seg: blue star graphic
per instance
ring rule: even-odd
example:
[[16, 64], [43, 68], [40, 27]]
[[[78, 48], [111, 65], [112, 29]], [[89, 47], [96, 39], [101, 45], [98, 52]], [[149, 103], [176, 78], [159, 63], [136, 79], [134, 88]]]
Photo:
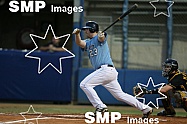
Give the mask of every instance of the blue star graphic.
[[165, 1], [169, 6], [167, 8], [167, 13], [161, 12], [160, 11], [157, 15], [157, 10], [155, 9], [157, 9], [155, 5], [153, 4], [156, 3], [157, 3], [161, 0], [154, 0], [156, 1], [152, 1], [148, 2], [154, 7], [154, 17], [156, 17], [162, 14], [168, 17], [170, 17], [170, 14], [169, 9], [174, 3], [174, 1], [170, 1], [166, 0]]
[[[62, 72], [62, 65], [61, 60], [64, 59], [71, 58], [75, 57], [75, 55], [64, 47], [66, 44], [70, 36], [70, 34], [68, 34], [58, 37], [55, 36], [53, 29], [51, 25], [49, 25], [45, 34], [44, 37], [39, 36], [32, 34], [30, 34], [30, 36], [35, 46], [35, 48], [26, 54], [25, 53], [25, 57], [33, 59], [37, 59], [38, 61], [38, 72], [39, 74], [43, 72], [48, 66], [52, 66], [55, 70], [61, 74]], [[46, 39], [46, 37], [48, 33], [48, 32], [50, 28], [55, 39], [59, 39], [65, 37], [67, 37], [65, 42], [64, 43], [62, 47], [62, 48], [71, 55], [67, 56], [62, 56], [64, 57], [60, 56], [59, 59], [59, 69], [55, 66], [53, 66], [55, 65], [51, 63], [53, 62], [48, 62], [46, 66], [42, 68], [41, 65], [42, 62], [45, 63], [44, 59], [45, 60], [43, 57], [43, 62], [41, 57], [31, 55], [34, 51], [38, 49], [38, 47], [33, 37], [36, 37], [42, 39]]]
[[148, 87], [150, 86], [150, 81], [152, 84], [152, 85], [154, 88], [160, 86], [158, 93], [164, 97], [160, 97], [156, 98], [156, 104], [158, 105], [156, 105], [151, 101], [149, 101], [147, 105], [151, 104], [156, 108], [158, 109], [159, 107], [158, 100], [161, 99], [166, 99], [167, 97], [167, 96], [161, 93], [160, 90], [163, 86], [165, 83], [162, 83], [155, 85], [153, 80], [151, 76], [148, 81], [147, 85], [141, 84], [142, 83], [137, 83], [138, 86], [141, 90], [141, 92], [135, 96], [137, 99], [142, 99], [144, 104], [145, 104], [145, 98], [138, 97], [143, 93], [142, 87], [141, 89], [142, 86], [147, 88]]

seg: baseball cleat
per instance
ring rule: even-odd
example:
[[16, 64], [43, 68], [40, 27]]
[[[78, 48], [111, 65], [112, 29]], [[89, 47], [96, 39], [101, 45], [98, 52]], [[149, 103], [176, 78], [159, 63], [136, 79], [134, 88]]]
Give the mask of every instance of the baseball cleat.
[[143, 113], [142, 119], [148, 118], [150, 114], [151, 115], [153, 113], [153, 109], [151, 109], [151, 110], [144, 114]]
[[172, 117], [176, 115], [176, 112], [175, 111], [171, 112], [168, 112], [164, 110], [160, 111], [162, 112], [157, 113], [157, 116], [171, 116]]
[[102, 112], [100, 113], [108, 112], [108, 109], [106, 108], [96, 108], [95, 112]]
[[95, 117], [97, 113], [97, 112], [101, 112], [102, 114], [106, 112], [108, 112], [108, 108], [96, 108], [94, 115]]

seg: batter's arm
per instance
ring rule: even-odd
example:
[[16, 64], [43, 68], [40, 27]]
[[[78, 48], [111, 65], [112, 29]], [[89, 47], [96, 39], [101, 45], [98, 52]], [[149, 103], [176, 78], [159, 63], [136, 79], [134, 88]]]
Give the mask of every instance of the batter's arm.
[[75, 40], [76, 44], [82, 48], [85, 48], [86, 44], [86, 42], [82, 40], [81, 39], [80, 34], [76, 34], [75, 36]]
[[80, 32], [81, 30], [76, 28], [76, 30], [75, 28], [72, 34], [75, 34], [75, 40], [76, 44], [82, 48], [85, 48], [86, 44], [86, 42], [82, 40], [81, 39]]

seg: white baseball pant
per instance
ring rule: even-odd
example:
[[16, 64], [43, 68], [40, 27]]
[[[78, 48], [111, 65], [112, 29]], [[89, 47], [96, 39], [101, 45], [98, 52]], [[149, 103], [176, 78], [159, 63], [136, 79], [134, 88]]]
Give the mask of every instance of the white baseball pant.
[[80, 84], [81, 89], [84, 91], [92, 105], [97, 108], [102, 107], [100, 108], [105, 108], [107, 107], [101, 100], [98, 96], [96, 92], [93, 88], [96, 86], [101, 85], [105, 87], [117, 100], [124, 102], [140, 110], [144, 113], [146, 113], [151, 110], [151, 107], [145, 105], [139, 101], [133, 96], [123, 92], [117, 80], [118, 74], [118, 73], [115, 68], [111, 67], [109, 67], [106, 65], [102, 65], [100, 69], [98, 69], [92, 73], [87, 76]]

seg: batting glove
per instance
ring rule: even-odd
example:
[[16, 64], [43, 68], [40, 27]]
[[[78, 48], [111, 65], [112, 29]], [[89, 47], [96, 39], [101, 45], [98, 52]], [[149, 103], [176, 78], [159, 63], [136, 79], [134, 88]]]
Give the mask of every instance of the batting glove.
[[98, 37], [101, 38], [105, 37], [104, 36], [104, 32], [100, 31], [98, 33]]
[[73, 30], [75, 31], [72, 32], [72, 34], [77, 34], [81, 32], [81, 30], [77, 28]]

